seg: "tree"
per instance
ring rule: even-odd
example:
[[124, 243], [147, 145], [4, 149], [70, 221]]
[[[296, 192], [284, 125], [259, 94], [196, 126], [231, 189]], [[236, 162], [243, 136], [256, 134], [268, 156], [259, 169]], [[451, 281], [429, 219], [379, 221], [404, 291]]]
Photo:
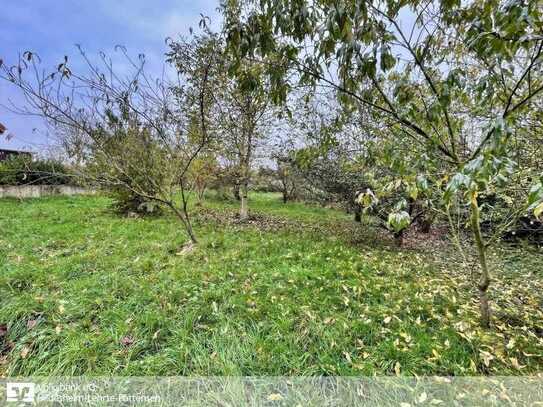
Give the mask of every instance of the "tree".
[[269, 101], [266, 85], [261, 83], [259, 79], [262, 73], [262, 66], [247, 61], [240, 75], [242, 79], [233, 79], [225, 77], [223, 91], [220, 96], [220, 107], [217, 122], [221, 129], [222, 153], [226, 160], [233, 163], [239, 178], [235, 185], [239, 187], [240, 207], [239, 216], [242, 221], [247, 219], [249, 214], [248, 194], [251, 177], [251, 171], [258, 147], [266, 135], [265, 125], [269, 114]]
[[208, 188], [215, 180], [220, 170], [215, 155], [210, 152], [206, 152], [197, 159], [194, 162], [188, 175], [191, 185], [191, 189], [195, 191], [199, 204], [203, 201], [205, 192]]
[[[471, 229], [480, 265], [479, 293], [482, 326], [489, 326], [491, 316], [487, 293], [490, 282], [490, 272], [487, 260], [488, 245], [481, 232], [478, 196], [496, 183], [507, 183], [515, 167], [510, 153], [511, 135], [522, 123], [522, 118], [543, 91], [541, 69], [543, 42], [542, 15], [538, 2], [493, 0], [462, 3], [458, 1], [436, 2], [431, 1], [375, 2], [264, 0], [253, 5], [239, 18], [227, 18], [228, 43], [231, 53], [240, 61], [244, 58], [255, 58], [266, 66], [274, 100], [284, 101], [292, 85], [287, 68], [295, 70], [297, 82], [312, 86], [326, 86], [335, 89], [346, 110], [352, 110], [361, 106], [372, 111], [395, 134], [402, 133], [411, 140], [411, 146], [420, 146], [419, 164], [446, 170], [448, 181], [440, 196], [447, 210], [456, 202], [469, 205]], [[532, 210], [540, 208], [543, 191], [542, 183], [537, 181], [530, 191], [524, 191]]]
[[[153, 80], [145, 71], [145, 56], [141, 55], [135, 62], [122, 47], [118, 48], [133, 71], [130, 77], [123, 77], [115, 70], [110, 58], [103, 54], [96, 64], [81, 49], [81, 55], [88, 69], [75, 72], [70, 68], [67, 57], [52, 71], [41, 70], [39, 57], [31, 52], [25, 52], [17, 64], [11, 67], [1, 65], [0, 77], [17, 87], [24, 95], [28, 105], [17, 108], [18, 113], [41, 116], [60, 138], [68, 153], [76, 159], [75, 173], [82, 179], [106, 188], [113, 188], [142, 199], [161, 204], [170, 209], [181, 222], [190, 238], [188, 248], [197, 243], [188, 208], [187, 175], [191, 167], [210, 140], [207, 111], [212, 99], [214, 78], [214, 54], [207, 52], [208, 44], [203, 43], [192, 48], [183, 63], [177, 65], [179, 79], [175, 85], [164, 78]], [[191, 134], [190, 119], [195, 113], [199, 119], [198, 134]]]
[[283, 203], [287, 203], [289, 201], [295, 200], [299, 197], [300, 191], [301, 174], [299, 172], [295, 162], [294, 158], [288, 155], [276, 155], [276, 175], [279, 180]]

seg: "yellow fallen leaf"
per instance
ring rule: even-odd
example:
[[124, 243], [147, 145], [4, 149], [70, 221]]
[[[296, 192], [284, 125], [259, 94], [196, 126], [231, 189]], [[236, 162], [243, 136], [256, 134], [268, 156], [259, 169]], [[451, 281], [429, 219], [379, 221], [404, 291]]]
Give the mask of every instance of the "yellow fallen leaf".
[[418, 399], [418, 403], [424, 403], [427, 399], [427, 395], [424, 391], [423, 393], [421, 393]]
[[391, 317], [389, 316], [385, 318], [384, 318], [383, 322], [386, 324], [387, 324], [391, 321]]
[[509, 358], [509, 359], [514, 368], [518, 370], [522, 369], [525, 366], [521, 366], [518, 361], [517, 358], [513, 357]]
[[485, 366], [489, 367], [490, 363], [490, 361], [494, 359], [494, 356], [488, 352], [480, 350], [480, 354], [483, 360], [483, 362], [485, 365]]
[[30, 349], [29, 347], [25, 345], [22, 349], [20, 353], [21, 358], [24, 359], [27, 357], [30, 351]]
[[268, 401], [279, 401], [283, 399], [282, 395], [277, 393], [272, 393], [274, 394], [270, 394], [267, 398]]

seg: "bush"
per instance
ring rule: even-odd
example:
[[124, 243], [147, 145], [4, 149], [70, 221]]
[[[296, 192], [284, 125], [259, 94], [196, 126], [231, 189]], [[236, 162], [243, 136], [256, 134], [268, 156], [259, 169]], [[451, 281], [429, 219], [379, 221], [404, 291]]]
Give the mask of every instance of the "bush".
[[114, 200], [113, 209], [117, 212], [124, 215], [136, 214], [141, 215], [158, 215], [162, 213], [162, 207], [156, 202], [144, 198], [137, 194], [130, 192], [128, 189], [119, 187], [120, 188], [110, 188], [108, 191], [108, 195]]
[[85, 166], [85, 171], [91, 178], [98, 179], [104, 190], [114, 201], [113, 206], [114, 210], [123, 215], [135, 215], [160, 214], [161, 208], [157, 201], [149, 197], [161, 196], [161, 191], [165, 191], [174, 184], [173, 180], [168, 178], [170, 175], [166, 169], [170, 159], [167, 150], [156, 141], [149, 130], [135, 126], [124, 129], [118, 129], [115, 133], [102, 132], [103, 141], [100, 149], [95, 152], [90, 162]]
[[16, 156], [0, 162], [0, 185], [52, 185], [73, 184], [72, 176], [70, 177], [68, 169], [59, 161], [47, 159], [43, 159], [33, 160], [26, 156]]

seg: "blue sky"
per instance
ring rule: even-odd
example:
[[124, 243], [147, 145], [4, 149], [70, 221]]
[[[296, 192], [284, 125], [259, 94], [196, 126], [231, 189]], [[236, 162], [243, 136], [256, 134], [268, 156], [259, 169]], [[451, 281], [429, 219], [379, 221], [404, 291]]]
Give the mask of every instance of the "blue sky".
[[[76, 61], [77, 51], [75, 44], [80, 44], [89, 55], [103, 51], [109, 54], [114, 54], [115, 45], [124, 45], [130, 54], [136, 56], [140, 53], [144, 53], [149, 64], [157, 69], [162, 65], [166, 48], [164, 40], [167, 36], [174, 37], [180, 34], [187, 35], [190, 27], [197, 28], [201, 13], [211, 17], [213, 27], [218, 27], [220, 23], [216, 9], [219, 0], [190, 1], [186, 0], [27, 0], [0, 0], [0, 57], [6, 63], [15, 63], [20, 53], [30, 50], [39, 54], [44, 67], [49, 68], [57, 66], [66, 54]], [[23, 148], [35, 151], [43, 149], [48, 142], [46, 131], [40, 120], [17, 116], [0, 106], [0, 120], [15, 137], [8, 141], [0, 135], [0, 148]], [[23, 102], [17, 90], [8, 84], [0, 82], [0, 105], [7, 105], [10, 100], [19, 105]]]

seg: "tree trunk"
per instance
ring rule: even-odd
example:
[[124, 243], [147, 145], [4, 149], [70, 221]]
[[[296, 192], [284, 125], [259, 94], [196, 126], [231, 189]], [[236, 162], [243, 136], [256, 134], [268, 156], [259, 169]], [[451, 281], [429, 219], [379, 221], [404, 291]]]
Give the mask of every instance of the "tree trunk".
[[248, 185], [247, 181], [243, 181], [242, 185], [241, 186], [241, 197], [240, 216], [240, 220], [244, 221], [248, 219]]
[[360, 223], [361, 223], [361, 210], [360, 206], [357, 205], [354, 210], [354, 221]]
[[198, 243], [198, 241], [196, 237], [189, 218], [188, 214], [183, 212], [171, 204], [170, 207], [181, 221], [185, 227], [186, 232], [189, 236], [191, 243], [194, 245]]
[[397, 247], [402, 247], [403, 245], [403, 240], [404, 230], [400, 230], [402, 231], [396, 232], [393, 234], [395, 241]]
[[203, 200], [206, 188], [207, 187], [203, 186], [199, 188], [198, 187], [197, 195], [198, 201], [200, 204]]
[[233, 194], [235, 199], [239, 201], [241, 200], [240, 190], [240, 186], [237, 182], [233, 187]]
[[491, 311], [488, 299], [487, 291], [490, 284], [490, 277], [487, 263], [486, 252], [486, 247], [484, 243], [480, 227], [480, 210], [478, 205], [476, 193], [472, 193], [471, 200], [471, 227], [474, 237], [478, 254], [479, 261], [481, 269], [481, 274], [478, 286], [480, 301], [481, 325], [487, 328], [490, 326]]
[[193, 244], [197, 244], [198, 242], [198, 241], [195, 235], [191, 225], [190, 220], [187, 224], [187, 233], [189, 234], [190, 240]]
[[430, 232], [432, 224], [433, 224], [433, 219], [428, 217], [426, 217], [421, 220], [419, 230], [423, 233], [427, 234]]

